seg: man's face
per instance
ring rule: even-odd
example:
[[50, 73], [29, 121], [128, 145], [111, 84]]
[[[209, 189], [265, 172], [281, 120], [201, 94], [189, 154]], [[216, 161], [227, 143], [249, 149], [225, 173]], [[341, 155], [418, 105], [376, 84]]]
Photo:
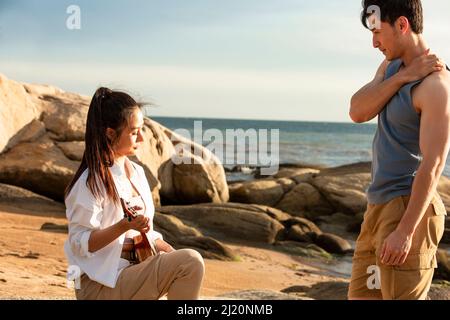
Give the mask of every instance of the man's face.
[[375, 28], [372, 30], [373, 38], [373, 47], [379, 49], [385, 56], [388, 61], [390, 61], [399, 58], [399, 48], [400, 50], [399, 36], [395, 24], [393, 27], [390, 23], [384, 22], [380, 22], [380, 29]]

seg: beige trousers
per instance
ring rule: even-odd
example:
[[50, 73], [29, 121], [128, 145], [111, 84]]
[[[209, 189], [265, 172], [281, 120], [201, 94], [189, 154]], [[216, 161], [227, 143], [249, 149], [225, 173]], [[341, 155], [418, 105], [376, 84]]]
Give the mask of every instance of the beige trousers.
[[191, 249], [183, 249], [168, 253], [164, 253], [151, 257], [139, 264], [130, 266], [124, 269], [119, 276], [115, 288], [110, 288], [91, 280], [85, 273], [81, 278], [80, 289], [75, 291], [77, 299], [83, 300], [157, 300], [167, 294], [167, 299], [180, 300], [191, 300], [198, 299], [201, 286], [204, 274], [204, 263], [202, 257], [198, 252]]

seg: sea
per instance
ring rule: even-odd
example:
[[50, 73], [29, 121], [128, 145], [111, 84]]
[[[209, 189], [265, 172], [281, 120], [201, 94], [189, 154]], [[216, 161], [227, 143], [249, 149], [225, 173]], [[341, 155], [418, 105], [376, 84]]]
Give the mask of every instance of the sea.
[[[216, 152], [225, 167], [232, 168], [237, 165], [251, 166], [272, 165], [275, 161], [279, 164], [309, 164], [332, 167], [361, 162], [371, 161], [372, 155], [372, 142], [378, 125], [372, 123], [366, 124], [318, 122], [290, 121], [250, 120], [228, 119], [195, 118], [153, 117], [151, 118], [172, 130], [175, 130], [184, 136], [193, 139], [197, 136], [197, 142], [213, 150], [212, 145], [223, 152]], [[257, 142], [242, 141], [227, 139], [227, 131], [233, 133], [253, 132], [258, 138]], [[258, 156], [262, 154], [259, 143], [264, 140], [265, 135], [267, 139], [266, 148], [268, 153], [275, 150], [278, 155], [269, 161], [260, 164]], [[450, 176], [450, 159], [448, 159], [444, 172], [444, 176]], [[271, 138], [278, 130], [278, 136], [272, 140], [278, 140], [278, 150], [273, 146]], [[212, 139], [218, 136], [222, 139]], [[244, 164], [241, 159], [245, 159]]]

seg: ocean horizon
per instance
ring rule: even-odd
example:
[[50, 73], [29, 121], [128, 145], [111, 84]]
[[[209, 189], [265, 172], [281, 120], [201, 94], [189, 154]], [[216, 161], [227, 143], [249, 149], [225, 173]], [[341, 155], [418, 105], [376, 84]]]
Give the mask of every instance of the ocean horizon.
[[[355, 163], [372, 161], [372, 146], [373, 138], [376, 132], [377, 123], [357, 124], [353, 123], [274, 120], [222, 119], [195, 117], [184, 118], [178, 117], [168, 117], [152, 116], [151, 118], [172, 130], [185, 130], [185, 136], [189, 133], [188, 138], [194, 138], [194, 123], [200, 124], [203, 132], [210, 129], [220, 130], [225, 138], [227, 130], [236, 130], [241, 129], [245, 131], [252, 129], [259, 131], [266, 129], [270, 141], [270, 130], [279, 130], [279, 155], [278, 164], [309, 164], [329, 167], [333, 167]], [[239, 156], [248, 160], [252, 158], [258, 150], [253, 145], [233, 145], [233, 152], [226, 152], [222, 159], [225, 166], [231, 168], [236, 165], [258, 166], [258, 163], [236, 163]], [[450, 159], [447, 159], [447, 163], [443, 174], [450, 177]], [[202, 140], [201, 145], [214, 145], [214, 141]], [[223, 151], [230, 147], [230, 141], [223, 141]]]

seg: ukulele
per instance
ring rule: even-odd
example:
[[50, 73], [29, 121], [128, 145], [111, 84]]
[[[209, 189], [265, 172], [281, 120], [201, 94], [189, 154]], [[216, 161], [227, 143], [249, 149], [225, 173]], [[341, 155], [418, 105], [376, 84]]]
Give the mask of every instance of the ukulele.
[[[140, 235], [133, 237], [135, 256], [136, 254], [137, 263], [143, 262], [145, 260], [149, 257], [158, 254], [155, 248], [152, 244], [148, 239], [145, 233], [141, 232]], [[121, 203], [125, 216], [130, 221], [136, 218], [139, 214], [131, 205], [122, 198], [120, 198]]]

